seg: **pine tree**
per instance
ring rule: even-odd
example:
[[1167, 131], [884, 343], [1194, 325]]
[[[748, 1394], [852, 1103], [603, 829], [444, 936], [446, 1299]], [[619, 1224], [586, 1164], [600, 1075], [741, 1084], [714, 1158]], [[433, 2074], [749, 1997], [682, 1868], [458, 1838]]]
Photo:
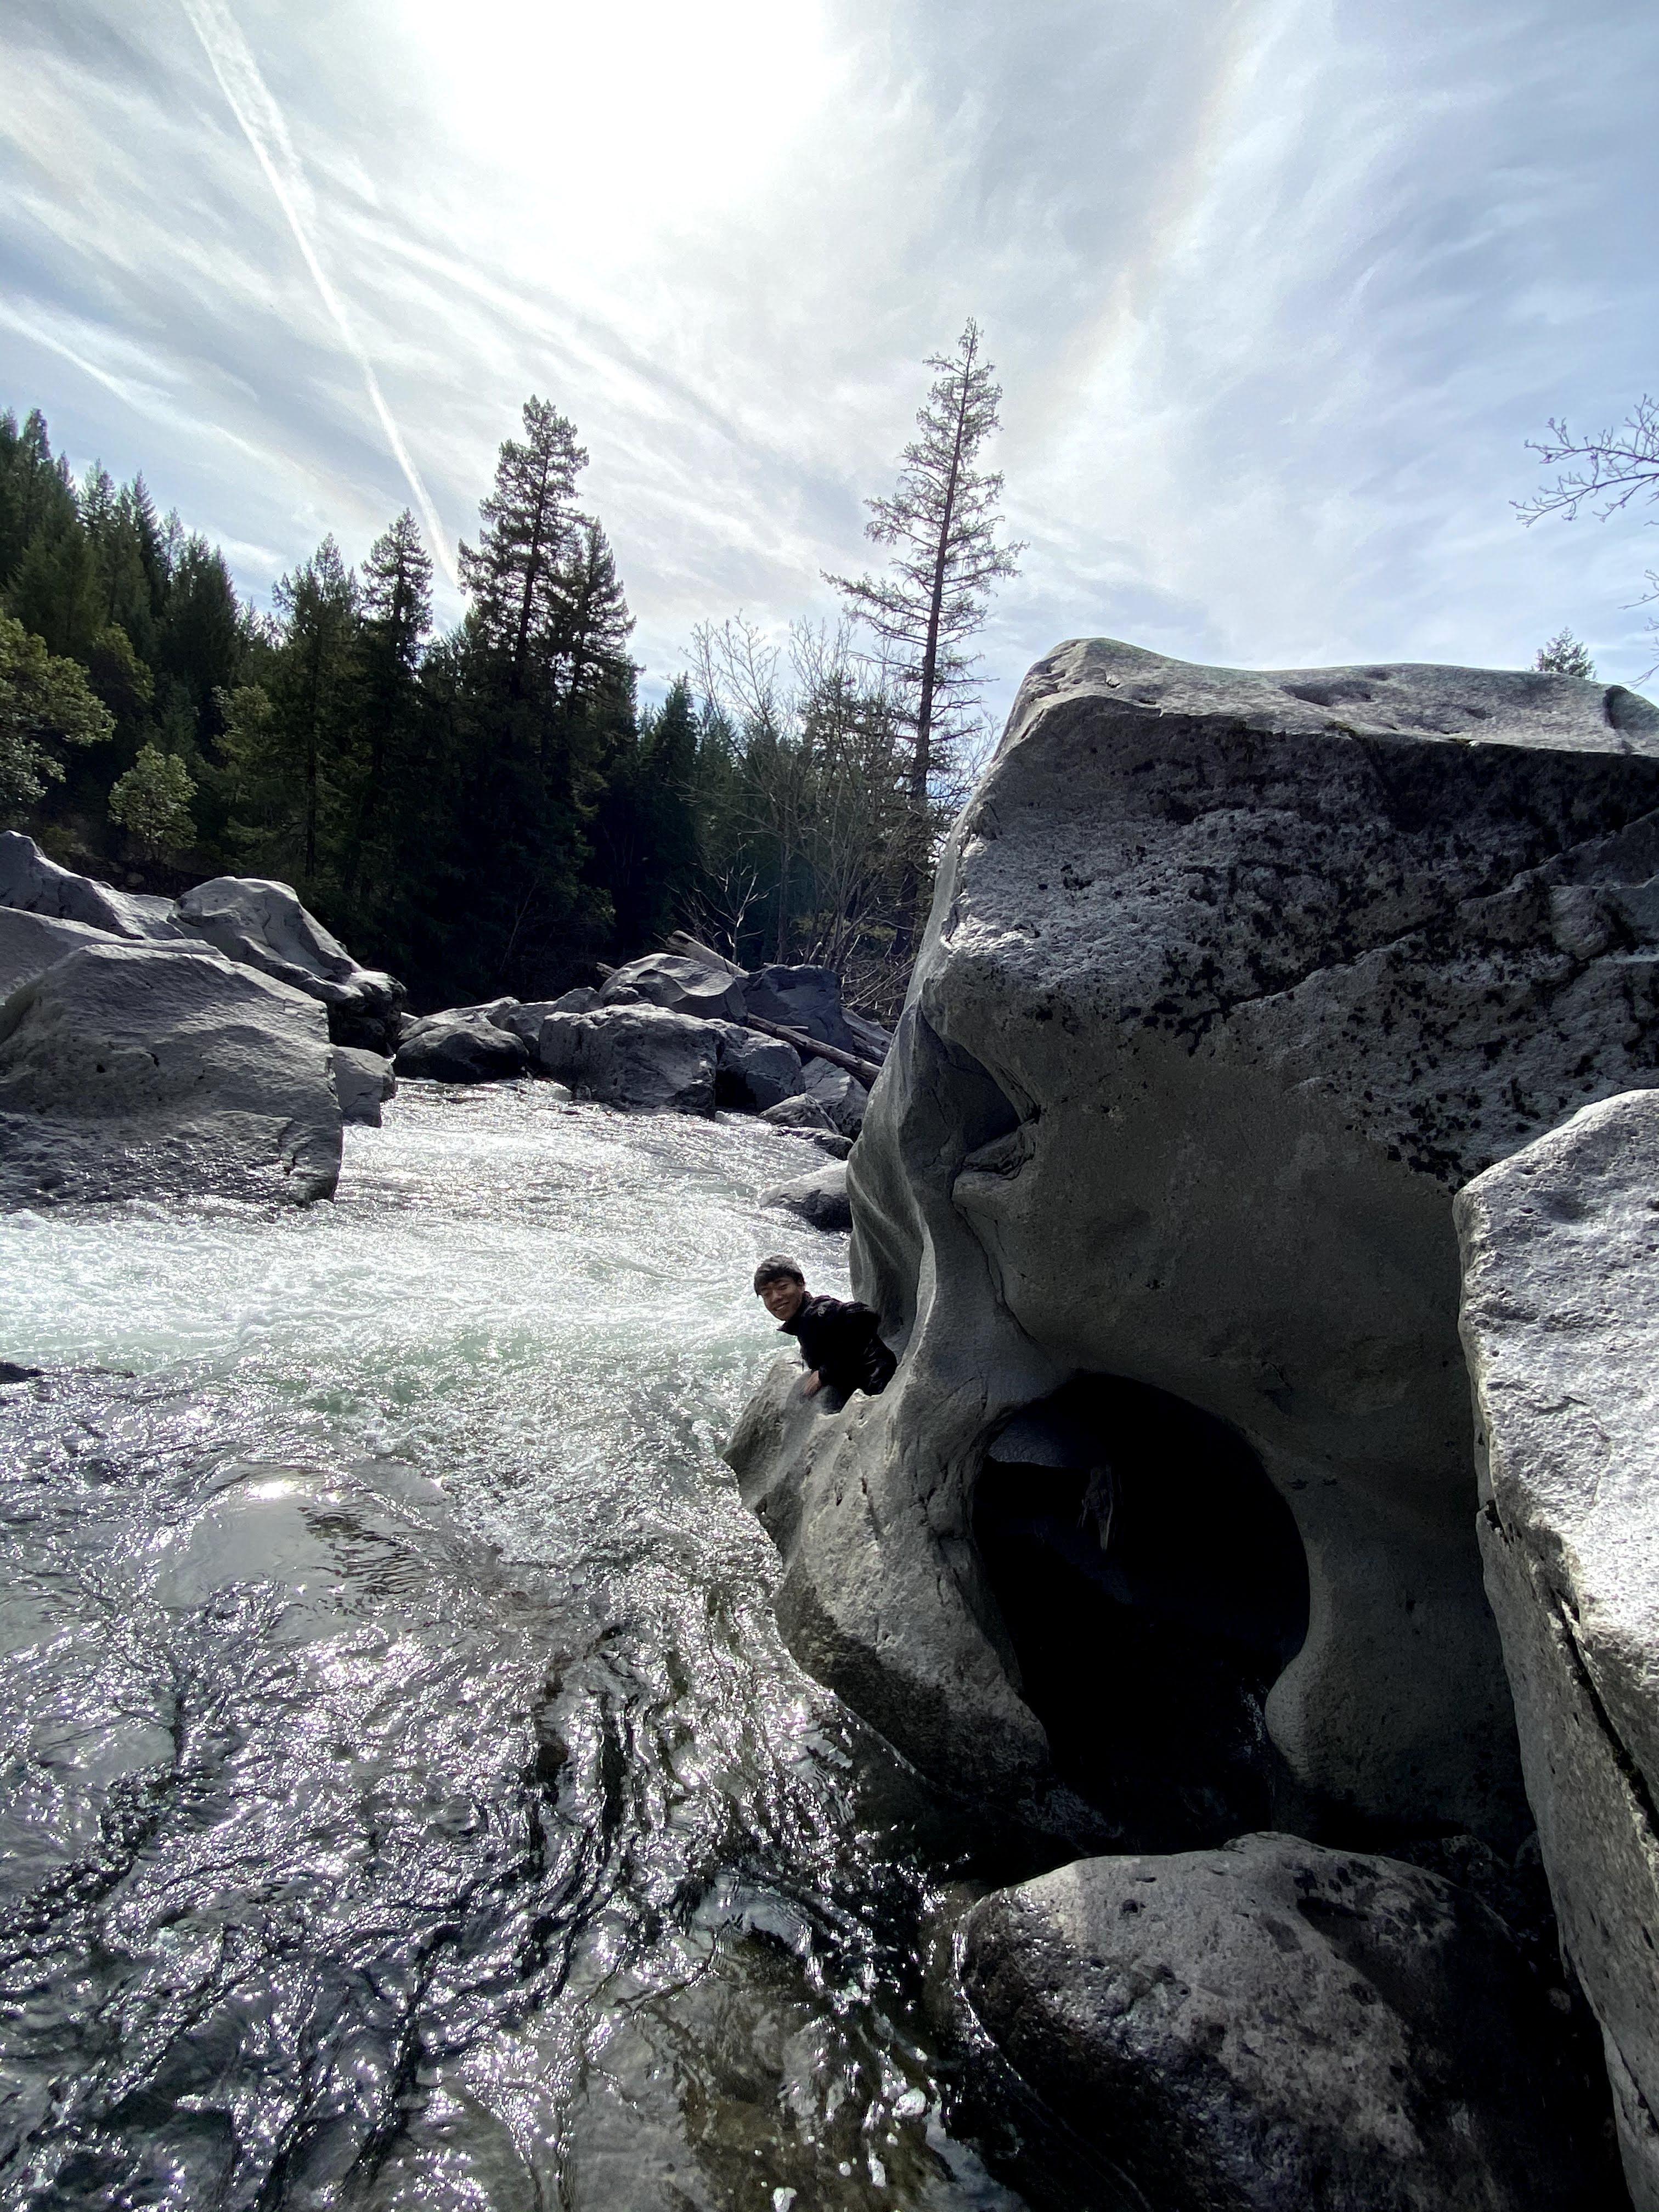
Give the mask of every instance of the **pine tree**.
[[270, 690], [292, 783], [291, 812], [297, 829], [297, 865], [307, 887], [319, 878], [324, 811], [335, 789], [335, 770], [347, 744], [352, 702], [349, 692], [356, 641], [357, 594], [355, 575], [346, 568], [332, 536], [328, 536], [311, 560], [280, 580], [273, 592], [273, 605], [284, 635]]
[[365, 859], [373, 848], [378, 826], [389, 814], [387, 779], [412, 772], [411, 745], [420, 710], [419, 682], [422, 657], [432, 625], [432, 565], [413, 516], [406, 508], [374, 543], [364, 564], [361, 580], [362, 621], [358, 642], [359, 707], [353, 768], [356, 789], [342, 872], [342, 902], [348, 918], [356, 909]]
[[1536, 654], [1534, 665], [1536, 671], [1593, 680], [1595, 674], [1594, 664], [1587, 647], [1574, 636], [1570, 629], [1564, 627], [1542, 647]]
[[1015, 574], [1023, 545], [998, 543], [1002, 477], [975, 468], [979, 449], [999, 426], [1000, 390], [982, 355], [981, 332], [970, 318], [952, 356], [928, 358], [937, 377], [916, 419], [920, 435], [905, 447], [897, 489], [892, 497], [872, 500], [866, 536], [893, 552], [884, 577], [826, 577], [843, 595], [850, 614], [873, 633], [889, 680], [896, 684], [911, 738], [908, 793], [909, 826], [904, 890], [907, 913], [895, 955], [905, 959], [924, 914], [935, 827], [931, 797], [933, 778], [948, 765], [951, 744], [976, 702], [975, 660], [966, 647], [983, 623], [992, 586]]
[[562, 665], [563, 702], [568, 710], [582, 708], [604, 691], [607, 684], [625, 679], [631, 666], [624, 649], [634, 626], [605, 532], [596, 520], [584, 515], [576, 519], [570, 547], [559, 574], [558, 659]]
[[574, 533], [574, 496], [576, 477], [587, 462], [587, 453], [576, 444], [574, 424], [533, 395], [524, 408], [525, 442], [506, 440], [500, 449], [494, 490], [482, 504], [479, 545], [460, 547], [460, 575], [471, 600], [478, 639], [505, 664], [508, 696], [520, 699], [557, 655], [565, 623], [566, 580], [563, 571]]

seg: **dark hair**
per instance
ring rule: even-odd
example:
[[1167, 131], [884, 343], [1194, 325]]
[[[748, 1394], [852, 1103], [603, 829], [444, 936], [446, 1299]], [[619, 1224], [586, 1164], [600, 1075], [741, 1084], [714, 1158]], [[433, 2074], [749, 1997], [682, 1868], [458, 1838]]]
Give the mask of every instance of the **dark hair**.
[[754, 1291], [758, 1294], [770, 1283], [780, 1280], [793, 1279], [805, 1286], [805, 1276], [798, 1263], [786, 1255], [772, 1255], [762, 1260], [756, 1269], [753, 1279]]

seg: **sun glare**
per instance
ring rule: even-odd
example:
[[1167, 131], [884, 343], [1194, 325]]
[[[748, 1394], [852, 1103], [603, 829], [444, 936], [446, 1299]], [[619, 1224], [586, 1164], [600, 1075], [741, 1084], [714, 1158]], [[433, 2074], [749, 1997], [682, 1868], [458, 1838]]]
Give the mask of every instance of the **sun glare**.
[[674, 0], [629, 0], [603, 8], [488, 0], [459, 9], [445, 0], [412, 0], [398, 10], [399, 29], [425, 54], [452, 126], [481, 160], [537, 180], [550, 198], [574, 191], [633, 219], [649, 206], [667, 218], [739, 202], [761, 187], [837, 75], [822, 8], [812, 3], [777, 6], [773, 0], [707, 0], [694, 10]]

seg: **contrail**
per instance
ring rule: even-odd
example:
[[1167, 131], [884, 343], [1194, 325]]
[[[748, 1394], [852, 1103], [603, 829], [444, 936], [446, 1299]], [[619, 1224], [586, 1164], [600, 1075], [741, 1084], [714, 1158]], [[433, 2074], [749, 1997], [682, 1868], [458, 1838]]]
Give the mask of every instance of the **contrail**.
[[315, 204], [281, 111], [264, 80], [252, 53], [223, 0], [181, 0], [221, 87], [282, 208], [320, 296], [362, 374], [368, 396], [421, 514], [428, 542], [452, 586], [459, 583], [455, 563], [431, 500], [385, 398], [374, 368], [321, 263], [309, 232]]

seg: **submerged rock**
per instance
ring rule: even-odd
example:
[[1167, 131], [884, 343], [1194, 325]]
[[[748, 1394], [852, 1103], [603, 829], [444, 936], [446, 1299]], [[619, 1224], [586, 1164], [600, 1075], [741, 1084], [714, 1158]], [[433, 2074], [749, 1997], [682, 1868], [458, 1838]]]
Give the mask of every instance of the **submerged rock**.
[[202, 1193], [301, 1202], [332, 1194], [341, 1164], [341, 1112], [330, 1079], [325, 1015], [315, 1000], [205, 950], [195, 953], [109, 939], [75, 951], [15, 991], [0, 1008], [0, 1204]]
[[802, 1091], [765, 1109], [760, 1118], [775, 1127], [792, 1130], [834, 1132], [834, 1126], [823, 1107], [809, 1093]]
[[1638, 2212], [1659, 2207], [1659, 1092], [1646, 1091], [1595, 1104], [1469, 1184], [1456, 1202], [1466, 1268], [1462, 1328], [1474, 1389], [1482, 1466], [1481, 1550], [1516, 1707], [1523, 1767], [1565, 1948], [1602, 2030], [1629, 2184]]
[[1604, 2212], [1606, 2179], [1563, 2048], [1559, 2014], [1498, 1921], [1465, 1889], [1390, 1859], [1335, 1852], [1280, 1834], [1252, 1834], [1212, 1852], [1085, 1860], [983, 1899], [966, 1918], [962, 1983], [975, 2017], [1030, 2088], [1156, 2204], [1202, 2205], [1207, 2212]]
[[334, 1046], [330, 1055], [335, 1090], [344, 1122], [381, 1127], [383, 1105], [396, 1095], [397, 1083], [391, 1059], [351, 1047]]
[[[871, 1415], [799, 1473], [803, 1495], [777, 1605], [796, 1655], [933, 1775], [1004, 1800], [1051, 1787], [1057, 1739], [1103, 1732], [1056, 1651], [1093, 1650], [1152, 1680], [1198, 1650], [1194, 1586], [1233, 1615], [1227, 1636], [1206, 1646], [1248, 1706], [1271, 1681], [1255, 1779], [1273, 1803], [1247, 1823], [1228, 1782], [1190, 1837], [1335, 1816], [1468, 1829], [1512, 1846], [1525, 1827], [1510, 1700], [1476, 1554], [1471, 1419], [1456, 1334], [1455, 1188], [1592, 1098], [1659, 1080], [1659, 711], [1626, 690], [1558, 677], [1406, 666], [1265, 674], [1196, 668], [1100, 641], [1065, 646], [1032, 670], [1001, 745], [951, 838], [906, 1011], [851, 1164], [854, 1286], [905, 1355]], [[1019, 1554], [985, 1550], [976, 1524], [982, 1468], [1001, 1429], [1050, 1407], [1058, 1455]], [[1248, 1568], [1219, 1540], [1236, 1474], [1288, 1515], [1285, 1540], [1263, 1516]], [[1192, 1741], [1208, 1727], [1193, 1669]], [[1184, 1441], [1160, 1458], [1160, 1423]]]
[[629, 1109], [714, 1115], [718, 1039], [714, 1024], [644, 1004], [605, 1006], [586, 1014], [551, 1014], [543, 1023], [538, 1046], [538, 1060], [544, 1072], [568, 1084], [576, 1097]]
[[404, 987], [391, 975], [359, 967], [338, 940], [307, 910], [290, 885], [266, 879], [221, 877], [197, 884], [181, 897], [176, 909], [179, 923], [232, 959], [254, 968], [322, 1001], [329, 1009], [331, 1034], [336, 1042], [387, 1052], [396, 1049]]
[[830, 1161], [815, 1170], [762, 1192], [762, 1203], [782, 1206], [818, 1228], [828, 1231], [847, 1231], [853, 1222], [847, 1193], [847, 1168], [844, 1162]]

